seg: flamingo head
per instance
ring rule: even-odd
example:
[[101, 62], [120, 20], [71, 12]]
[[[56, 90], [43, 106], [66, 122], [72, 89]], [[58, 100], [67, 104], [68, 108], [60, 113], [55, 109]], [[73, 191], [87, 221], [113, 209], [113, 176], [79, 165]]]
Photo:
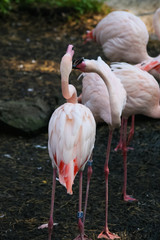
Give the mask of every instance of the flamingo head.
[[77, 69], [83, 72], [97, 72], [98, 70], [98, 68], [101, 63], [102, 60], [99, 56], [97, 60], [90, 59], [92, 60], [81, 58], [77, 60], [74, 60], [72, 63], [72, 69]]
[[60, 65], [60, 71], [62, 76], [69, 76], [69, 75], [72, 70], [72, 58], [74, 54], [73, 45], [68, 45], [68, 46], [67, 50], [65, 54], [62, 58]]
[[83, 57], [76, 60], [73, 60], [72, 63], [72, 69], [78, 69], [82, 71], [83, 73], [85, 70], [86, 66], [84, 58]]
[[93, 30], [89, 31], [89, 29], [86, 34], [83, 36], [84, 44], [85, 44], [90, 41], [96, 41], [96, 37], [93, 36]]

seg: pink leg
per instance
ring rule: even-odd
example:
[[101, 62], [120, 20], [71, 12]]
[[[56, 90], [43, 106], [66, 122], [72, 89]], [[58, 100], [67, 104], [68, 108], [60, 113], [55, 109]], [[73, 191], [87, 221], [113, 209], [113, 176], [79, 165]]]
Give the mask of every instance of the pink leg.
[[[53, 221], [54, 204], [55, 195], [56, 179], [56, 173], [57, 171], [54, 167], [53, 172], [53, 181], [52, 188], [51, 203], [50, 218], [48, 223], [47, 224], [43, 224], [37, 228], [40, 229], [48, 228], [48, 240], [51, 240], [51, 237], [54, 224]], [[56, 223], [55, 224], [56, 226]]]
[[124, 119], [124, 128], [123, 141], [123, 145], [122, 149], [123, 153], [124, 169], [124, 180], [123, 191], [123, 195], [124, 201], [136, 201], [136, 199], [126, 194], [127, 184], [127, 148], [126, 143], [127, 127], [127, 119]]
[[53, 227], [53, 219], [54, 205], [55, 195], [56, 179], [56, 173], [57, 171], [54, 167], [53, 172], [53, 180], [52, 189], [51, 204], [50, 218], [48, 224], [48, 240], [51, 240], [51, 238]]
[[109, 135], [107, 149], [106, 159], [104, 167], [105, 174], [106, 190], [106, 205], [105, 216], [106, 218], [105, 223], [105, 227], [103, 231], [98, 235], [98, 238], [113, 239], [119, 238], [119, 236], [114, 234], [109, 231], [108, 226], [108, 181], [109, 169], [108, 164], [109, 160], [110, 150], [112, 138], [112, 133], [114, 132], [110, 131], [109, 130]]
[[122, 116], [121, 123], [120, 134], [120, 138], [119, 142], [117, 146], [114, 150], [114, 151], [118, 151], [119, 149], [122, 150], [122, 143], [123, 129], [123, 124], [124, 120]]
[[[114, 150], [115, 151], [122, 150], [122, 144], [123, 146], [122, 140], [124, 132], [124, 119], [123, 116], [121, 121], [120, 136], [120, 140], [117, 146]], [[133, 114], [132, 118], [132, 122], [131, 127], [128, 138], [127, 142], [127, 146], [128, 146], [132, 139], [134, 134], [134, 123], [135, 117]], [[127, 147], [127, 150], [133, 150], [133, 148], [131, 147]]]
[[93, 160], [92, 159], [92, 155], [90, 159], [88, 162], [88, 166], [87, 179], [87, 184], [86, 193], [85, 204], [84, 209], [83, 220], [83, 224], [85, 224], [85, 219], [87, 207], [88, 199], [89, 191], [90, 181], [92, 173], [92, 164]]
[[80, 177], [79, 182], [79, 204], [78, 219], [78, 226], [80, 234], [81, 235], [79, 235], [73, 240], [90, 240], [92, 239], [88, 239], [88, 238], [84, 233], [84, 225], [82, 221], [83, 215], [82, 208], [81, 210], [82, 202], [82, 181], [83, 173], [81, 170], [79, 173]]
[[135, 117], [136, 116], [132, 115], [132, 121], [130, 131], [128, 136], [127, 145], [127, 147], [130, 143], [133, 137], [134, 133]]

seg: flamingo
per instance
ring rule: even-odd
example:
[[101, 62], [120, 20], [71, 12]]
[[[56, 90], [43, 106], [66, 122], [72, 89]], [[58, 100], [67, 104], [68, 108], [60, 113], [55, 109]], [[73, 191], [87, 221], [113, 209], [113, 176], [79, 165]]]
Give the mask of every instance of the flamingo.
[[[101, 20], [93, 30], [89, 31], [85, 37], [87, 41], [94, 40], [101, 45], [104, 53], [107, 58], [111, 61], [124, 61], [130, 63], [137, 64], [142, 69], [150, 73], [160, 82], [160, 55], [154, 58], [149, 56], [147, 52], [147, 46], [149, 39], [149, 35], [146, 26], [140, 18], [131, 13], [124, 11], [114, 11], [110, 13], [105, 17]], [[153, 25], [156, 35], [160, 41], [160, 8], [158, 8], [155, 13], [153, 17]], [[132, 116], [132, 121], [127, 143], [127, 146], [133, 137], [134, 131], [134, 126], [135, 118], [136, 117]], [[115, 151], [122, 148], [122, 141], [120, 136], [120, 141], [118, 145], [115, 149]], [[122, 135], [122, 128], [121, 133]]]
[[[140, 18], [131, 13], [124, 11], [113, 11], [101, 20], [94, 29], [88, 32], [85, 37], [85, 42], [89, 41], [94, 40], [101, 45], [105, 56], [112, 62], [120, 62], [122, 61], [134, 64], [138, 64], [144, 61], [150, 62], [155, 59], [147, 54], [147, 46], [149, 39], [149, 35], [146, 26]], [[158, 8], [154, 15], [153, 20], [153, 25], [156, 34], [160, 41], [160, 8]], [[149, 69], [150, 73], [160, 81], [160, 54], [157, 59], [159, 62], [159, 67], [152, 66], [152, 69]]]
[[105, 216], [106, 216], [104, 229], [98, 236], [98, 238], [114, 239], [119, 238], [119, 236], [110, 232], [108, 226], [108, 181], [109, 169], [108, 165], [109, 159], [112, 136], [114, 129], [120, 127], [121, 121], [121, 115], [126, 102], [126, 92], [123, 86], [120, 81], [105, 62], [99, 56], [97, 60], [80, 59], [73, 62], [73, 68], [78, 69], [83, 72], [85, 72], [83, 82], [82, 101], [85, 105], [91, 109], [96, 120], [97, 121], [104, 121], [108, 124], [109, 128], [109, 133], [107, 149], [106, 158], [104, 167], [106, 186], [106, 207]]
[[[160, 73], [158, 73], [160, 70], [160, 63], [159, 65], [160, 58], [160, 54], [159, 56], [155, 58], [152, 60], [147, 60], [135, 65], [136, 66], [142, 70], [149, 72], [149, 71], [155, 74], [151, 74], [154, 75], [158, 78]], [[135, 117], [136, 116], [132, 115], [132, 119], [131, 126], [128, 137], [127, 144], [126, 142], [127, 146], [128, 146], [132, 139], [134, 134], [134, 129]], [[122, 116], [122, 121], [120, 133], [120, 140], [116, 148], [115, 149], [116, 152], [118, 149], [122, 149], [122, 143], [123, 127], [123, 118]], [[133, 148], [129, 148], [127, 149], [131, 149]], [[114, 68], [113, 69], [114, 71]]]
[[[132, 66], [131, 64], [123, 63], [115, 63], [111, 65], [112, 74], [116, 75], [118, 80], [122, 83], [127, 95], [127, 100], [122, 112], [122, 116], [124, 120], [122, 123], [123, 130], [122, 147], [124, 163], [124, 176], [123, 193], [123, 197], [125, 201], [136, 201], [136, 199], [126, 194], [127, 188], [127, 145], [126, 141], [127, 127], [127, 121], [129, 116], [137, 114], [142, 114], [149, 117], [156, 118], [160, 118], [160, 91], [158, 83], [152, 75], [142, 70], [136, 66]], [[110, 99], [109, 88], [107, 92], [104, 83], [104, 76], [99, 76], [94, 73], [87, 73], [87, 71], [95, 72], [93, 61], [92, 59], [89, 66], [88, 62], [89, 60], [82, 59], [74, 62], [73, 67], [85, 72], [83, 80], [83, 85], [81, 99], [83, 104], [87, 105], [91, 110], [97, 121], [104, 121], [108, 123], [105, 119], [105, 114], [110, 120], [111, 108], [111, 103], [110, 106], [110, 110], [108, 106]], [[106, 218], [106, 227], [107, 225], [107, 217]], [[107, 215], [107, 209], [105, 214]], [[107, 232], [106, 236], [108, 236], [108, 232]], [[106, 205], [108, 204], [106, 200]], [[103, 65], [105, 70], [104, 63]]]
[[126, 195], [127, 181], [127, 145], [126, 141], [127, 127], [127, 122], [128, 118], [132, 115], [133, 116], [137, 114], [141, 114], [153, 118], [160, 118], [160, 89], [158, 83], [152, 75], [147, 72], [142, 70], [136, 66], [130, 64], [124, 63], [111, 63], [111, 68], [114, 73], [121, 81], [127, 93], [127, 99], [125, 107], [122, 114], [123, 121], [122, 122], [122, 132], [124, 136], [122, 138], [122, 145], [124, 164], [124, 179], [123, 194], [125, 198], [124, 200], [131, 201], [135, 200]]
[[53, 227], [53, 223], [54, 201], [55, 197], [56, 177], [57, 171], [59, 176], [59, 182], [66, 187], [68, 194], [73, 194], [72, 187], [76, 175], [80, 170], [79, 191], [79, 209], [78, 216], [79, 218], [78, 223], [80, 235], [75, 238], [75, 240], [86, 240], [88, 239], [84, 232], [84, 224], [82, 221], [83, 213], [81, 209], [82, 197], [82, 173], [87, 162], [90, 158], [93, 150], [95, 139], [96, 128], [96, 124], [93, 115], [89, 109], [85, 106], [77, 102], [77, 94], [76, 90], [74, 86], [68, 83], [69, 75], [72, 70], [72, 58], [74, 54], [73, 46], [69, 45], [66, 52], [61, 61], [60, 67], [61, 77], [61, 84], [63, 97], [68, 101], [56, 109], [52, 115], [49, 122], [48, 133], [49, 136], [48, 141], [48, 145], [49, 155], [52, 161], [53, 171], [53, 183], [52, 190], [51, 205], [50, 218], [48, 224], [44, 224], [39, 227], [40, 228], [48, 227], [49, 231], [49, 235], [48, 239], [50, 240], [51, 238]]

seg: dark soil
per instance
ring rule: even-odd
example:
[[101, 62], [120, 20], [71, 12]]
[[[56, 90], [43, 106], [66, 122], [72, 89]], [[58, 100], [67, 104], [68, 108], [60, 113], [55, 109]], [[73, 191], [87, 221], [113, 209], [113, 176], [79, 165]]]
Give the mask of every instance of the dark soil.
[[[64, 54], [69, 43], [75, 45], [75, 57], [96, 58], [100, 55], [105, 59], [100, 47], [93, 43], [83, 45], [82, 36], [87, 29], [91, 29], [104, 16], [100, 15], [68, 20], [66, 13], [56, 13], [46, 10], [38, 12], [31, 12], [18, 11], [7, 17], [1, 17], [0, 22], [0, 96], [2, 100], [14, 100], [39, 97], [45, 100], [54, 109], [65, 101], [61, 95], [59, 65], [61, 58]], [[0, 150], [1, 166], [0, 170], [1, 186], [0, 200], [1, 204], [0, 217], [0, 226], [1, 230], [0, 239], [5, 240], [41, 240], [47, 239], [47, 229], [38, 230], [38, 226], [48, 222], [49, 215], [52, 180], [52, 168], [47, 149], [47, 130], [35, 136], [28, 137], [13, 133], [11, 129], [5, 130], [1, 126], [0, 141]], [[121, 153], [113, 151], [119, 140], [119, 129], [114, 132], [109, 166], [110, 170], [109, 181], [109, 227], [110, 231], [118, 234], [124, 240], [160, 240], [160, 121], [137, 115], [136, 120], [135, 134], [131, 146], [135, 149], [128, 152], [128, 194], [132, 194], [139, 201], [132, 203], [125, 203], [121, 196], [123, 180], [123, 162]], [[105, 215], [105, 182], [103, 169], [104, 165], [108, 135], [108, 127], [104, 124], [98, 125], [94, 155], [93, 172], [85, 227], [87, 236], [95, 240], [104, 227]], [[54, 229], [54, 240], [70, 240], [77, 236], [78, 232], [77, 223], [78, 195], [78, 175], [73, 188], [73, 196], [67, 195], [66, 189], [57, 182], [54, 219], [57, 224]], [[150, 41], [148, 49], [150, 55], [155, 56], [160, 53], [160, 46]], [[71, 81], [76, 87], [79, 94], [81, 90], [81, 81], [77, 81], [78, 73], [74, 71], [71, 75]], [[84, 187], [86, 183], [86, 167], [84, 174]]]

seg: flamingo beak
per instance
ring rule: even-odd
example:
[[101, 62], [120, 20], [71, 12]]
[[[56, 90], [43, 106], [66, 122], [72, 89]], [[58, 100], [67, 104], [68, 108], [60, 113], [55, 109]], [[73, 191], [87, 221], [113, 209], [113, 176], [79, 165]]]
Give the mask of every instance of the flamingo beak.
[[75, 60], [72, 61], [72, 69], [80, 69], [78, 67], [79, 63], [80, 65], [84, 60], [83, 56], [82, 58]]

